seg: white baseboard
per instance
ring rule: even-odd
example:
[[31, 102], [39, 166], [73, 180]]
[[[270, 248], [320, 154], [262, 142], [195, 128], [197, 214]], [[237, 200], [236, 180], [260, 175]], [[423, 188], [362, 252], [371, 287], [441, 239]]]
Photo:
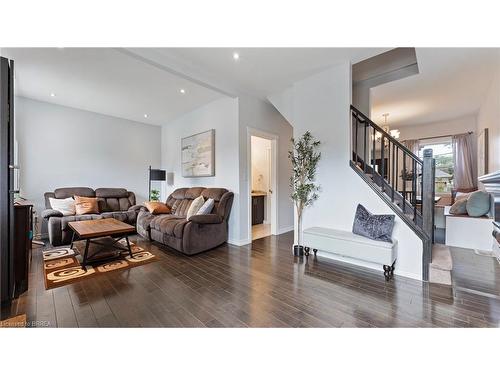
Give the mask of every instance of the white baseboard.
[[289, 232], [294, 230], [294, 225], [292, 225], [290, 226], [282, 227], [278, 229], [278, 235]]
[[396, 267], [394, 271], [395, 274], [401, 276], [408, 278], [409, 278], [422, 281], [422, 275], [419, 275], [412, 273], [396, 269], [398, 268]]
[[228, 243], [232, 245], [238, 246], [242, 246], [250, 244], [253, 241], [250, 239], [242, 239], [244, 240], [232, 239], [231, 238], [227, 240]]

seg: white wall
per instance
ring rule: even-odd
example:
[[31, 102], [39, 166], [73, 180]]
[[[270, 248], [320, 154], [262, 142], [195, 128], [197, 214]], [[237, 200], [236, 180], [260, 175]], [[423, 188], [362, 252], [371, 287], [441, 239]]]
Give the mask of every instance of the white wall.
[[465, 133], [471, 131], [476, 135], [477, 130], [476, 117], [474, 114], [445, 121], [437, 122], [425, 124], [395, 127], [400, 130], [400, 140], [404, 140], [417, 139], [429, 137], [435, 137], [443, 135], [450, 135]]
[[239, 96], [239, 135], [240, 183], [240, 202], [241, 238], [244, 244], [251, 242], [251, 234], [249, 231], [249, 215], [250, 209], [248, 197], [250, 193], [249, 186], [247, 162], [248, 154], [247, 136], [249, 128], [254, 129], [273, 134], [278, 137], [277, 146], [277, 166], [276, 170], [277, 190], [275, 193], [277, 202], [277, 230], [278, 234], [293, 230], [293, 206], [290, 195], [289, 179], [291, 175], [291, 165], [288, 159], [288, 152], [290, 148], [290, 140], [292, 136], [292, 127], [273, 105], [269, 103], [253, 97], [247, 96]]
[[[293, 229], [293, 210], [289, 195], [288, 181], [290, 174], [290, 168], [287, 153], [292, 132], [291, 127], [275, 108], [268, 103], [258, 99], [244, 96], [239, 98], [223, 98], [208, 104], [177, 119], [167, 124], [162, 127], [162, 167], [168, 172], [174, 172], [174, 185], [166, 187], [165, 195], [170, 194], [175, 188], [191, 186], [224, 187], [234, 192], [235, 196], [229, 224], [230, 228], [229, 242], [239, 245], [251, 242], [248, 217], [250, 208], [248, 201], [250, 192], [248, 188], [247, 165], [247, 126], [278, 135], [278, 176], [277, 180], [278, 188], [278, 231], [287, 231]], [[215, 177], [185, 178], [181, 177], [180, 142], [181, 138], [204, 131], [215, 128], [216, 138], [215, 145]]]
[[500, 170], [500, 53], [499, 51], [498, 64], [498, 68], [492, 80], [490, 87], [485, 97], [478, 113], [477, 119], [478, 135], [484, 128], [488, 128], [489, 136], [489, 173], [495, 172]]
[[35, 202], [36, 209], [40, 212], [44, 207], [43, 193], [60, 187], [83, 186], [94, 188], [103, 187], [122, 187], [134, 192], [138, 202], [142, 202], [147, 198], [148, 184], [148, 165], [159, 167], [161, 146], [161, 128], [95, 113], [23, 98], [16, 98], [16, 129], [19, 146], [20, 181], [22, 196]]
[[[320, 150], [322, 154], [318, 169], [317, 182], [321, 187], [319, 200], [311, 207], [305, 210], [303, 227], [322, 226], [351, 231], [356, 207], [359, 202], [375, 214], [393, 214], [393, 212], [376, 194], [349, 166], [350, 140], [350, 117], [349, 106], [351, 102], [351, 80], [350, 63], [346, 62], [294, 84], [293, 89], [293, 123], [294, 137], [298, 137], [308, 130], [322, 142]], [[398, 239], [398, 258], [395, 273], [417, 279], [422, 278], [422, 240], [396, 216], [396, 222], [392, 238]], [[374, 267], [374, 265], [353, 261], [358, 264]], [[329, 256], [323, 252], [321, 256]]]
[[[174, 186], [166, 186], [164, 199], [174, 190], [181, 187], [191, 187], [196, 186], [225, 188], [232, 191], [235, 195], [229, 222], [229, 241], [236, 244], [240, 239], [239, 202], [238, 118], [238, 99], [228, 98], [223, 98], [208, 104], [193, 111], [167, 124], [162, 127], [162, 151], [161, 155], [162, 167], [168, 172], [174, 172]], [[186, 178], [182, 177], [181, 164], [181, 138], [182, 138], [211, 129], [215, 129], [215, 177]]]

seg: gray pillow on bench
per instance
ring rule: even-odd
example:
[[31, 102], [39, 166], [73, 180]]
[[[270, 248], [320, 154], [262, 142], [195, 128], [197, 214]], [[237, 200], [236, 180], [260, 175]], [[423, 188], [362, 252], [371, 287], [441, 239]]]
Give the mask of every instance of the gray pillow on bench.
[[392, 235], [395, 219], [395, 215], [372, 215], [365, 207], [360, 204], [358, 204], [354, 220], [352, 232], [355, 234], [375, 240], [387, 242], [392, 242]]

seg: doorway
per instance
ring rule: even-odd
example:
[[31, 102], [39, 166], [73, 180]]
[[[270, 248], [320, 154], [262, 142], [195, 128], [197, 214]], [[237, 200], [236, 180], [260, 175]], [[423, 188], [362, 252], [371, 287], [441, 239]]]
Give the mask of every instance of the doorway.
[[251, 240], [267, 237], [276, 233], [276, 180], [275, 176], [276, 156], [276, 140], [277, 136], [256, 131], [249, 130], [249, 146], [250, 151], [249, 166], [249, 219]]

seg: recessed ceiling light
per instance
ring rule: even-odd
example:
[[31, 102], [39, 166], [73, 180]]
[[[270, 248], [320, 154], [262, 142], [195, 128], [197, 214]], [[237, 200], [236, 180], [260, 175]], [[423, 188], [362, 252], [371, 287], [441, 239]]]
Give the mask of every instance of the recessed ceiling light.
[[148, 114], [144, 114], [144, 118], [148, 118]]
[[186, 92], [185, 89], [180, 89], [180, 93], [183, 94], [187, 93]]
[[233, 59], [237, 61], [240, 58], [239, 53], [235, 52], [233, 54]]
[[55, 97], [57, 95], [54, 93], [50, 93], [50, 94], [51, 97]]

